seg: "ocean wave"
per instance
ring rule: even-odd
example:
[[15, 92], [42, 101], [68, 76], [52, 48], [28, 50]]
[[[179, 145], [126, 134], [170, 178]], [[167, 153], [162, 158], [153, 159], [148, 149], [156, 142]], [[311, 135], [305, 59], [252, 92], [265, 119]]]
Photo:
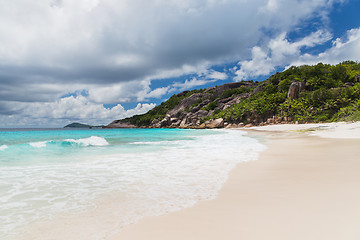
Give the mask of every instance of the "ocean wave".
[[67, 142], [74, 143], [78, 144], [82, 146], [104, 146], [109, 145], [105, 138], [100, 137], [96, 136], [92, 136], [88, 138], [76, 139], [67, 139], [63, 141]]
[[30, 142], [29, 145], [36, 148], [41, 148], [46, 147], [46, 143], [47, 145], [48, 141], [42, 141], [40, 142]]
[[1, 145], [0, 147], [0, 151], [3, 151], [9, 147], [6, 145]]
[[[38, 148], [42, 148], [47, 147], [47, 144], [55, 144], [55, 145], [59, 144], [64, 145], [62, 144], [68, 145], [72, 145], [74, 144], [82, 146], [104, 146], [109, 145], [105, 138], [100, 137], [96, 136], [90, 136], [92, 137], [78, 139], [74, 139], [56, 140], [42, 141], [36, 142], [32, 142], [28, 143], [31, 147]], [[6, 146], [4, 149], [8, 147], [6, 145], [3, 146]], [[1, 151], [3, 149], [1, 148], [0, 148]]]

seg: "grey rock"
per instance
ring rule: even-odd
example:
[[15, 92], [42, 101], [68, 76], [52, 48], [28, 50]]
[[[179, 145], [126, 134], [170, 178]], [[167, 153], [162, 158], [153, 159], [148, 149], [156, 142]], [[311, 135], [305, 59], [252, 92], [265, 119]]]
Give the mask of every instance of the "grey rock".
[[187, 127], [186, 120], [186, 118], [184, 118], [181, 122], [179, 126], [180, 128], [184, 128]]
[[306, 88], [306, 82], [299, 82], [295, 81], [290, 85], [288, 93], [288, 99], [289, 97], [292, 101], [294, 99], [299, 98], [300, 94], [300, 92], [304, 91]]
[[193, 94], [189, 97], [185, 98], [174, 108], [168, 111], [167, 114], [171, 116], [172, 117], [178, 117], [179, 113], [180, 113], [191, 107], [191, 106], [196, 103], [201, 99], [205, 100], [203, 99], [210, 98], [212, 94], [196, 93], [194, 94]]
[[199, 111], [195, 113], [198, 118], [203, 118], [207, 116], [208, 115], [208, 111], [204, 110], [199, 110]]
[[223, 128], [224, 126], [224, 120], [222, 118], [218, 118], [218, 119], [206, 121], [205, 124], [206, 128]]
[[170, 119], [165, 117], [165, 118], [158, 123], [160, 126], [161, 127], [165, 127], [169, 125], [170, 121], [169, 122]]
[[170, 122], [173, 123], [177, 122], [178, 120], [178, 118], [170, 118]]
[[300, 83], [296, 81], [297, 82], [293, 82], [290, 86], [288, 91], [288, 95], [286, 96], [292, 100], [298, 98], [300, 93]]

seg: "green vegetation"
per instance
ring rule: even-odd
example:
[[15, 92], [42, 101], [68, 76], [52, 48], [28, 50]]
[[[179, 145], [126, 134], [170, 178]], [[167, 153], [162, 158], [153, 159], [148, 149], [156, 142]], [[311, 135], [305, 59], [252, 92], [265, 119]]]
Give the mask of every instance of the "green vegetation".
[[[211, 111], [212, 115], [202, 118], [202, 122], [211, 119], [221, 118], [230, 123], [248, 122], [256, 123], [265, 122], [268, 118], [277, 117], [285, 118], [289, 121], [310, 122], [351, 121], [360, 120], [360, 84], [355, 76], [360, 75], [360, 63], [350, 61], [346, 61], [336, 65], [322, 64], [322, 63], [312, 66], [305, 65], [297, 67], [293, 66], [283, 72], [275, 74], [266, 80], [259, 83], [250, 81], [239, 87], [231, 89], [226, 89], [219, 93], [213, 90], [207, 92], [210, 96], [200, 99], [183, 111], [188, 112], [206, 100], [211, 102], [203, 105], [202, 110]], [[161, 120], [164, 118], [167, 111], [177, 106], [181, 100], [190, 96], [195, 93], [203, 93], [204, 89], [200, 90], [187, 91], [173, 96], [168, 100], [145, 114], [125, 119], [124, 121], [139, 126], [149, 126], [154, 119]], [[287, 96], [290, 85], [294, 82], [302, 83], [303, 88], [300, 92], [298, 97], [291, 99]], [[227, 102], [229, 98], [243, 96], [244, 92], [252, 95], [241, 98], [240, 103], [226, 107], [220, 102]], [[255, 92], [253, 90], [260, 85]]]
[[238, 104], [232, 106], [218, 113], [213, 116], [207, 117], [208, 119], [213, 118], [223, 118], [225, 121], [233, 123], [234, 122], [242, 122], [246, 123], [250, 121], [247, 119], [258, 119], [258, 121], [262, 121], [266, 118], [277, 114], [279, 104], [285, 101], [287, 93], [283, 91], [276, 93], [270, 93], [262, 92], [258, 94], [253, 95], [249, 98], [245, 99]]
[[234, 96], [240, 94], [250, 92], [250, 89], [248, 87], [242, 86], [241, 87], [233, 89], [228, 89], [222, 92], [221, 96], [219, 97], [222, 99]]
[[203, 110], [207, 110], [208, 111], [213, 110], [218, 106], [218, 102], [217, 101], [213, 101], [211, 102], [207, 105], [207, 106], [203, 108]]
[[[215, 115], [207, 118], [224, 118], [225, 121], [232, 122], [242, 122], [246, 123], [255, 119], [259, 122], [264, 121], [268, 118], [274, 116], [286, 117], [292, 121], [307, 122], [325, 122], [342, 120], [346, 121], [351, 120], [360, 120], [360, 83], [355, 83], [355, 76], [360, 74], [360, 64], [352, 61], [346, 61], [334, 66], [320, 63], [314, 66], [310, 66], [306, 65], [298, 67], [291, 67], [283, 72], [275, 74], [263, 83], [264, 88], [260, 93], [256, 94], [236, 105], [234, 105]], [[306, 89], [300, 93], [300, 97], [296, 99], [290, 100], [287, 96], [288, 89], [293, 81], [306, 82]]]

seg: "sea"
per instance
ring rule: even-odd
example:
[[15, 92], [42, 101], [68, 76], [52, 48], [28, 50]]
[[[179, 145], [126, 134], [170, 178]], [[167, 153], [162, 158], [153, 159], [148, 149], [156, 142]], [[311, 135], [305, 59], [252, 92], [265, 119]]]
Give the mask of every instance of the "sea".
[[104, 239], [128, 224], [134, 223], [147, 216], [156, 216], [190, 207], [201, 201], [214, 199], [228, 178], [230, 171], [241, 162], [256, 160], [260, 152], [266, 148], [261, 138], [250, 136], [243, 130], [148, 129], [0, 129], [0, 239], [27, 239], [19, 236], [26, 236], [32, 225], [53, 221], [63, 214], [72, 213], [80, 214], [97, 208], [101, 199], [112, 196], [122, 196], [112, 198], [112, 215], [111, 224], [99, 225], [98, 216], [91, 216], [95, 219], [86, 223], [86, 228], [94, 231], [86, 235], [80, 228], [67, 239], [78, 239], [95, 240]]

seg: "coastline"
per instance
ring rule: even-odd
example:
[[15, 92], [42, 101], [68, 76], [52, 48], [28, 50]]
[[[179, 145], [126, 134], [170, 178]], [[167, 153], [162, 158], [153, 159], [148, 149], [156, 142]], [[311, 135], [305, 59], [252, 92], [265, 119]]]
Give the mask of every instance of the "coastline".
[[[75, 203], [79, 200], [83, 200], [84, 206], [79, 203], [79, 207], [69, 208], [56, 212], [54, 208], [49, 208], [49, 215], [44, 215], [42, 219], [29, 221], [8, 234], [8, 239], [39, 239], [96, 240], [103, 239], [117, 232], [125, 226], [134, 223], [147, 216], [158, 216], [193, 206], [198, 202], [216, 198], [220, 189], [227, 180], [230, 172], [239, 162], [257, 160], [259, 152], [266, 147], [254, 139], [248, 137], [244, 131], [221, 130], [155, 130], [141, 130], [142, 134], [129, 142], [129, 148], [136, 150], [128, 153], [118, 152], [111, 154], [107, 151], [108, 144], [100, 148], [88, 148], [92, 150], [97, 149], [104, 151], [90, 158], [88, 151], [82, 165], [72, 163], [63, 165], [55, 172], [61, 172], [61, 179], [72, 187], [73, 194], [85, 193], [78, 198], [63, 202]], [[150, 132], [156, 133], [152, 138], [142, 137]], [[98, 190], [102, 191], [91, 199], [85, 198], [91, 194], [95, 194]], [[49, 182], [49, 189], [59, 182], [53, 181], [42, 181]], [[101, 135], [103, 140], [112, 133]], [[58, 191], [63, 187], [60, 180]], [[142, 146], [148, 151], [141, 152]], [[90, 138], [82, 138], [81, 142]], [[84, 185], [84, 180], [90, 184]], [[76, 142], [81, 141], [73, 137]], [[92, 130], [88, 134], [93, 135]], [[158, 138], [164, 134], [164, 138]]]
[[249, 133], [257, 135], [265, 135], [268, 139], [267, 145], [268, 149], [261, 153], [259, 160], [250, 162], [240, 163], [231, 173], [229, 178], [216, 199], [199, 203], [193, 207], [158, 217], [148, 217], [135, 224], [127, 226], [119, 233], [105, 240], [179, 239], [209, 240], [214, 239], [274, 239], [279, 240], [284, 239], [360, 239], [360, 224], [358, 220], [360, 216], [360, 210], [358, 206], [360, 199], [360, 192], [356, 191], [360, 183], [359, 139], [321, 138], [317, 136], [309, 136], [303, 133], [286, 131], [277, 129], [267, 132], [249, 129]]

